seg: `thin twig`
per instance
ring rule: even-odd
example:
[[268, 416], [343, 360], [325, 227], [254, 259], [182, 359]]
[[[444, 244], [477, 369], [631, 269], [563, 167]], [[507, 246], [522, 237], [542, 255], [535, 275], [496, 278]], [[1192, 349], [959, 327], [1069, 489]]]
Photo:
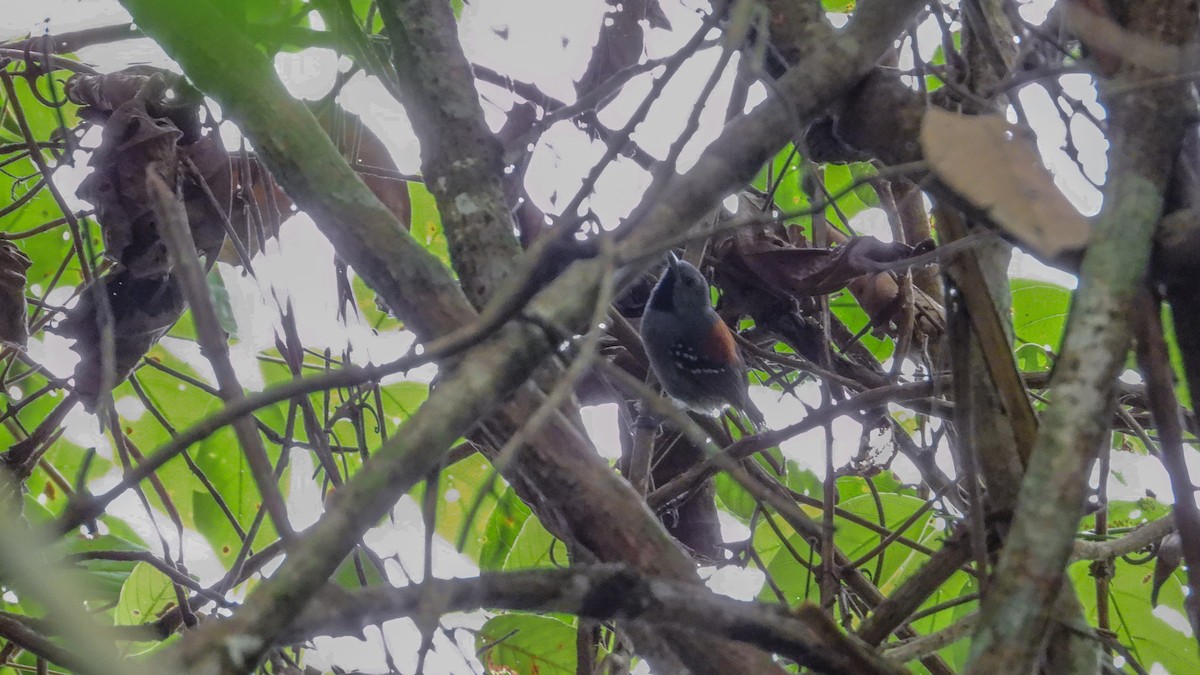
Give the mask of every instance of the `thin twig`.
[[1173, 514], [1182, 542], [1182, 549], [1187, 576], [1189, 593], [1184, 603], [1192, 626], [1200, 626], [1200, 510], [1197, 506], [1195, 495], [1196, 489], [1191, 479], [1185, 458], [1186, 450], [1182, 442], [1183, 432], [1179, 405], [1174, 390], [1174, 374], [1161, 321], [1160, 303], [1147, 289], [1143, 289], [1133, 309], [1135, 315], [1132, 321], [1136, 337], [1138, 362], [1147, 384], [1147, 396], [1158, 431], [1161, 450], [1160, 458], [1169, 476], [1175, 502]]
[[[157, 168], [152, 164], [146, 167], [146, 179], [153, 209], [159, 224], [159, 231], [171, 255], [175, 275], [192, 311], [201, 351], [208, 359], [216, 375], [222, 399], [231, 404], [243, 399], [245, 395], [229, 357], [227, 339], [211, 300], [204, 270], [197, 256], [186, 212], [180, 197], [157, 173]], [[251, 418], [239, 418], [233, 425], [266, 509], [270, 515], [277, 531], [285, 541], [295, 534], [289, 522], [286, 506], [273, 475], [273, 469], [262, 440]]]

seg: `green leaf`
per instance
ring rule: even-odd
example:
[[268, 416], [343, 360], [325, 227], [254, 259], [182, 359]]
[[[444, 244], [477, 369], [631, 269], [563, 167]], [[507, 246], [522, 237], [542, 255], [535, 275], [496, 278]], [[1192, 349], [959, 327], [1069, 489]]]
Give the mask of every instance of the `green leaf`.
[[[16, 239], [15, 244], [31, 259], [32, 265], [27, 273], [27, 288], [38, 297], [46, 293], [60, 266], [73, 245], [69, 231], [64, 224], [28, 238]], [[6, 232], [22, 232], [63, 217], [62, 213], [49, 190], [42, 187], [27, 201], [0, 219], [0, 229]], [[32, 162], [26, 158], [7, 164], [0, 173], [0, 203], [7, 206], [16, 202], [37, 186], [39, 176]], [[78, 260], [73, 258], [56, 285], [62, 287], [74, 287], [80, 283]], [[93, 227], [94, 247], [100, 248], [99, 230]]]
[[479, 555], [479, 566], [481, 570], [501, 570], [515, 544], [522, 529], [532, 513], [528, 507], [510, 486], [505, 491], [490, 514], [485, 530], [485, 539]]
[[332, 580], [341, 587], [349, 590], [371, 586], [380, 586], [386, 583], [378, 568], [360, 552], [357, 548], [352, 554], [342, 561], [332, 576]]
[[[63, 438], [59, 438], [43, 456], [43, 461], [51, 465], [70, 485], [74, 483], [89, 451]], [[67, 502], [67, 496], [56, 482], [51, 479], [46, 471], [35, 471], [26, 483], [29, 490], [44, 500], [44, 506], [51, 512], [57, 515], [61, 513]], [[90, 481], [104, 476], [114, 467], [111, 461], [97, 455], [93, 457], [89, 465], [85, 480]]]
[[[214, 267], [206, 276], [206, 280], [210, 297], [213, 303], [220, 327], [232, 341], [239, 338], [238, 326], [228, 290], [218, 269]], [[188, 309], [168, 332], [169, 336], [186, 340], [194, 341], [198, 339], [192, 310]]]
[[53, 526], [54, 515], [48, 510], [31, 494], [25, 493], [23, 497], [22, 513], [31, 525], [40, 526]]
[[575, 647], [576, 629], [572, 625], [552, 617], [520, 613], [511, 613], [494, 617], [485, 623], [476, 638], [476, 646], [480, 659], [490, 673], [519, 673], [523, 675], [574, 675], [577, 667]]
[[144, 544], [121, 537], [114, 534], [108, 534], [88, 536], [78, 532], [58, 542], [65, 554], [74, 554], [98, 551], [146, 551], [147, 549]]
[[[126, 582], [138, 563], [131, 561], [123, 561], [96, 559], [89, 559], [77, 563], [85, 570], [84, 575], [87, 580], [85, 589], [89, 594], [85, 599], [91, 607], [100, 607], [117, 602]], [[94, 551], [146, 551], [143, 545], [112, 534], [100, 535], [89, 537], [78, 532], [58, 543], [64, 555], [70, 555]]]
[[357, 307], [365, 322], [375, 330], [382, 331], [399, 328], [402, 324], [388, 312], [382, 310], [377, 302], [378, 294], [366, 284], [364, 280], [357, 275], [352, 275], [351, 285]]
[[721, 506], [728, 512], [743, 522], [748, 522], [757, 505], [757, 501], [739, 484], [726, 473], [722, 472], [714, 478], [717, 497]]
[[385, 385], [381, 391], [386, 413], [391, 422], [393, 417], [397, 425], [410, 417], [429, 396], [429, 386], [423, 382], [405, 381]]
[[[835, 164], [827, 164], [824, 168], [825, 185], [830, 195], [837, 195], [860, 179], [877, 173], [873, 165], [864, 162], [843, 165]], [[879, 206], [878, 195], [868, 183], [857, 186], [850, 192], [836, 201], [839, 209], [846, 219], [850, 219], [868, 208]]]
[[[752, 544], [759, 557], [766, 566], [763, 570], [784, 593], [784, 600], [790, 602], [794, 598], [816, 597], [816, 576], [809, 571], [807, 564], [819, 564], [819, 558], [808, 545], [798, 549], [788, 547], [800, 537], [783, 519], [773, 516], [774, 528], [764, 519], [757, 527], [752, 536]], [[764, 584], [757, 599], [766, 602], [777, 602], [778, 598], [770, 584]], [[816, 510], [800, 507], [812, 517], [820, 518]]]
[[822, 6], [825, 11], [839, 13], [849, 13], [855, 8], [856, 0], [822, 0]]
[[[725, 473], [721, 472], [714, 479], [717, 495], [721, 504], [725, 506], [727, 511], [743, 522], [748, 522], [757, 505], [757, 500], [751, 495], [739, 484]], [[767, 450], [772, 456], [777, 465], [785, 465], [782, 453], [777, 446]], [[757, 453], [754, 458], [765, 470], [774, 475], [774, 470], [771, 466], [763, 457], [761, 453]]]
[[[57, 108], [44, 105], [33, 93], [29, 80], [23, 77], [12, 78], [17, 100], [26, 122], [34, 138], [41, 142], [50, 141], [53, 134], [64, 126], [69, 130], [78, 123], [78, 105], [68, 102], [64, 90], [65, 82], [73, 74], [66, 70], [55, 70], [49, 76], [43, 75], [35, 79], [39, 94], [48, 100], [55, 100], [63, 104]], [[15, 111], [4, 90], [0, 88], [0, 109], [4, 110], [2, 116], [4, 129], [13, 135], [9, 140], [23, 139], [14, 115]], [[47, 150], [41, 151], [49, 164], [54, 164], [53, 155]]]
[[[494, 467], [481, 455], [476, 453], [444, 469], [439, 477], [436, 523], [435, 528], [437, 533], [450, 542], [457, 544], [464, 527], [468, 530], [463, 553], [473, 559], [478, 559], [486, 538], [486, 530], [490, 516], [505, 489], [504, 483], [494, 476]], [[422, 503], [425, 487], [423, 481], [410, 493], [417, 503]], [[479, 507], [472, 513], [473, 506], [478, 499]]]
[[845, 324], [848, 329], [856, 335], [862, 333], [859, 341], [881, 362], [891, 357], [895, 348], [893, 341], [886, 337], [878, 337], [867, 327], [871, 324], [871, 319], [859, 304], [852, 294], [846, 290], [830, 296], [829, 306], [834, 316]]
[[[880, 521], [875, 499], [868, 494], [842, 502], [841, 508], [865, 519], [890, 528], [898, 527], [924, 505], [924, 500], [913, 496], [882, 492], [879, 496], [883, 506], [884, 523]], [[890, 594], [898, 584], [918, 569], [927, 557], [905, 546], [889, 546], [884, 554], [884, 562], [879, 577], [872, 581], [886, 594]], [[852, 560], [877, 547], [884, 535], [847, 521], [838, 525], [839, 532], [834, 536], [838, 545]], [[902, 534], [906, 537], [920, 542], [937, 533], [932, 524], [933, 513], [928, 511], [915, 520]], [[874, 558], [865, 565], [873, 570], [878, 558]]]
[[[355, 15], [360, 25], [364, 24], [368, 15], [369, 10], [374, 3], [374, 0], [351, 0], [350, 4]], [[383, 26], [382, 19], [379, 12], [375, 12], [373, 18], [372, 24], [369, 28], [369, 33], [376, 33], [382, 30]]]
[[[973, 600], [936, 612], [911, 623], [912, 628], [922, 635], [926, 635], [948, 627], [956, 623], [964, 617], [978, 609], [978, 600]], [[922, 611], [976, 592], [977, 588], [972, 577], [960, 570], [954, 573], [949, 580], [940, 586], [921, 606]], [[937, 652], [957, 671], [964, 666], [969, 655], [970, 639], [963, 639]]]
[[[1200, 658], [1197, 654], [1196, 640], [1181, 628], [1186, 622], [1183, 606], [1185, 591], [1180, 572], [1169, 578], [1162, 588], [1159, 596], [1160, 608], [1157, 612], [1150, 607], [1149, 599], [1152, 576], [1150, 566], [1133, 565], [1122, 559], [1116, 559], [1114, 575], [1109, 584], [1110, 592], [1109, 597], [1111, 629], [1147, 671], [1175, 673], [1200, 672]], [[1082, 562], [1071, 566], [1068, 572], [1086, 609], [1087, 619], [1095, 626], [1097, 619], [1096, 586], [1088, 563]], [[1165, 613], [1177, 614], [1176, 626], [1162, 618]], [[1154, 669], [1154, 664], [1160, 664], [1161, 671]]]
[[[195, 463], [203, 472], [243, 530], [247, 532], [262, 506], [262, 500], [249, 465], [232, 429], [225, 428], [202, 442], [194, 457]], [[210, 544], [223, 564], [227, 566], [232, 563], [242, 544], [234, 525], [211, 493], [202, 489], [193, 489], [191, 495], [192, 512], [196, 529]], [[276, 539], [275, 527], [269, 517], [265, 517], [252, 547], [255, 551]], [[268, 445], [268, 456], [273, 466], [278, 459], [278, 448]], [[280, 482], [280, 488], [284, 493], [287, 482], [286, 475]]]
[[503, 570], [520, 570], [534, 568], [556, 567], [556, 559], [552, 556], [557, 555], [557, 563], [565, 562], [565, 547], [549, 533], [536, 517], [527, 517], [522, 525], [504, 562]]
[[408, 182], [412, 213], [410, 233], [419, 244], [450, 267], [450, 260], [448, 244], [442, 226], [438, 209], [433, 195], [420, 183]]
[[[916, 490], [899, 481], [894, 472], [890, 471], [882, 471], [868, 479], [857, 476], [846, 476], [839, 479], [837, 483], [839, 502], [858, 496], [871, 494], [871, 486], [866, 483], [869, 479], [876, 492], [905, 494], [911, 496], [917, 496]], [[813, 495], [818, 496], [824, 492]]]
[[[114, 621], [116, 625], [129, 626], [141, 625], [153, 621], [165, 610], [175, 604], [176, 598], [172, 583], [163, 573], [144, 561], [136, 565], [121, 589], [118, 603], [114, 613]], [[140, 653], [145, 650], [134, 649], [133, 653]]]
[[132, 543], [141, 549], [148, 550], [147, 544], [135, 530], [124, 520], [110, 514], [105, 514], [99, 518], [100, 522], [106, 527], [111, 535]]
[[[797, 154], [793, 155], [794, 146], [790, 143], [762, 168], [752, 183], [757, 188], [763, 191], [768, 191], [771, 186], [778, 185], [775, 192], [775, 202], [781, 208], [789, 211], [800, 207], [801, 202], [805, 199], [803, 192], [799, 190], [801, 157]], [[781, 191], [788, 190], [785, 197], [781, 197]]]
[[[946, 66], [946, 52], [942, 45], [937, 46], [930, 61], [930, 65], [941, 66]], [[927, 90], [931, 92], [940, 88], [945, 85], [941, 78], [933, 74], [925, 76], [925, 82]], [[960, 51], [962, 42], [962, 32], [960, 30], [952, 32], [952, 41], [956, 51]]]
[[152, 667], [159, 663], [152, 663], [153, 657], [157, 654], [171, 648], [176, 643], [183, 637], [183, 634], [178, 632], [169, 636], [164, 640], [148, 643], [146, 648], [130, 655], [136, 658], [130, 659], [135, 663], [141, 664], [138, 672], [149, 672]]
[[[797, 559], [817, 565], [821, 556], [801, 537], [789, 529], [784, 531], [791, 549], [780, 542], [774, 544], [773, 556], [769, 559], [767, 571], [790, 602], [816, 599], [819, 595], [817, 585], [808, 571]], [[898, 527], [924, 505], [924, 500], [913, 496], [883, 491], [879, 496], [883, 519], [873, 496], [868, 493], [842, 500], [838, 507], [865, 520], [890, 528]], [[862, 566], [872, 577], [872, 581], [887, 595], [929, 558], [906, 546], [893, 544], [884, 551], [882, 565], [878, 564], [879, 556], [873, 557]], [[837, 518], [834, 544], [853, 560], [876, 548], [884, 535], [849, 520]], [[934, 527], [932, 512], [925, 512], [902, 532], [905, 537], [919, 542], [936, 540], [942, 533]], [[765, 523], [755, 535], [755, 544], [759, 554], [765, 558], [765, 550], [770, 547], [770, 538], [778, 538]], [[765, 587], [759, 599], [773, 599], [773, 592]], [[838, 481], [840, 488], [846, 478]]]
[[1071, 291], [1062, 287], [1048, 282], [1025, 279], [1012, 279], [1011, 284], [1013, 310], [1013, 327], [1018, 344], [1027, 343], [1047, 348], [1058, 354], [1061, 343], [1071, 299]]
[[[244, 527], [248, 527], [261, 501], [233, 430], [225, 427], [189, 450], [191, 456]], [[203, 484], [180, 457], [165, 464], [157, 473], [184, 525], [198, 530], [225, 560], [240, 545], [232, 528]], [[177, 431], [184, 429], [223, 407], [220, 399], [172, 375], [150, 367], [141, 367], [136, 374], [149, 400]], [[136, 420], [123, 420], [126, 434], [147, 455], [171, 439], [171, 434], [150, 414], [144, 414]], [[147, 357], [184, 374], [203, 381], [193, 368], [169, 352], [160, 343], [151, 350]], [[117, 399], [135, 396], [130, 383], [124, 383], [116, 389]], [[156, 508], [163, 509], [157, 490], [146, 490], [147, 497]], [[279, 447], [267, 444], [269, 457], [273, 464], [278, 458]], [[268, 521], [263, 536], [273, 536], [273, 530]], [[197, 507], [205, 509], [198, 524], [195, 512]], [[288, 485], [285, 477], [280, 485]]]
[[[1108, 525], [1109, 529], [1118, 528], [1136, 527], [1146, 522], [1156, 520], [1170, 514], [1171, 507], [1151, 497], [1145, 497], [1132, 501], [1117, 500], [1108, 502], [1106, 511], [1108, 515]], [[1095, 513], [1084, 517], [1079, 530], [1087, 532], [1095, 532]]]
[[226, 18], [244, 27], [248, 24], [257, 24], [268, 25], [288, 23], [294, 23], [290, 20], [298, 17], [305, 4], [299, 0], [212, 0], [220, 10], [224, 13]]
[[793, 491], [812, 497], [820, 498], [823, 493], [823, 484], [821, 480], [812, 470], [801, 468], [799, 464], [789, 459], [786, 464], [787, 474], [786, 486]]
[[[1187, 408], [1192, 408], [1192, 395], [1187, 385], [1187, 378], [1182, 356], [1178, 343], [1173, 318], [1173, 314], [1165, 304], [1162, 308], [1162, 315], [1163, 329], [1168, 350], [1169, 358], [1175, 377], [1175, 391], [1180, 404]], [[1137, 369], [1135, 355], [1131, 353], [1130, 358], [1132, 362], [1129, 367]]]
[[233, 308], [228, 288], [219, 269], [215, 267], [207, 275], [206, 280], [220, 326], [228, 335], [231, 340], [240, 340], [239, 328]]
[[1045, 371], [1052, 366], [1051, 356], [1047, 349], [1041, 345], [1026, 343], [1017, 345], [1014, 351], [1020, 371], [1030, 373]]
[[[777, 207], [786, 213], [804, 211], [812, 208], [814, 200], [824, 201], [826, 194], [810, 195], [803, 188], [804, 171], [808, 170], [799, 154], [792, 155], [793, 145], [788, 145], [769, 163], [763, 168], [753, 182], [753, 186], [768, 192], [768, 186], [774, 185], [774, 202]], [[824, 217], [828, 222], [837, 224], [850, 219], [867, 208], [878, 206], [878, 197], [873, 188], [864, 184], [843, 195], [825, 209]], [[870, 163], [854, 163], [849, 165], [825, 164], [821, 166], [826, 190], [830, 196], [837, 195], [861, 177], [877, 172]], [[806, 237], [812, 238], [812, 215], [805, 215], [792, 218], [786, 221], [801, 226]]]
[[[31, 289], [35, 284], [44, 293], [72, 245], [67, 228], [62, 226], [16, 242], [20, 249], [34, 261], [27, 274], [27, 283]], [[78, 124], [77, 105], [68, 102], [55, 109], [42, 104], [34, 94], [29, 81], [22, 76], [12, 79], [17, 101], [34, 138], [45, 143], [62, 127], [69, 129]], [[24, 204], [0, 219], [0, 228], [7, 232], [27, 230], [62, 217], [62, 211], [48, 189], [42, 187]], [[18, 159], [5, 156], [6, 164], [0, 172], [0, 205], [9, 205], [36, 187], [41, 177], [34, 163], [27, 157]], [[4, 143], [17, 143], [25, 141], [15, 118], [15, 108], [4, 91], [0, 88], [0, 134]], [[34, 79], [34, 84], [45, 99], [66, 102], [63, 84], [72, 73], [59, 70]], [[73, 259], [58, 281], [58, 286], [73, 287], [80, 281], [78, 261]], [[58, 163], [49, 150], [40, 150], [49, 165]], [[95, 248], [99, 251], [99, 231], [91, 227]]]

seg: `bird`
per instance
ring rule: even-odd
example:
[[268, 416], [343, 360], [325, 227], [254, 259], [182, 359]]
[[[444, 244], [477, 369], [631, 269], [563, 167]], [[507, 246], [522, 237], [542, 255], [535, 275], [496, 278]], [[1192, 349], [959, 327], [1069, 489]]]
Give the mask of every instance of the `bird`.
[[651, 368], [665, 393], [689, 410], [709, 416], [719, 415], [729, 406], [739, 409], [760, 429], [763, 425], [763, 415], [749, 398], [746, 366], [738, 351], [732, 332], [710, 305], [709, 285], [700, 270], [669, 251], [667, 267], [650, 294], [641, 322], [640, 331]]

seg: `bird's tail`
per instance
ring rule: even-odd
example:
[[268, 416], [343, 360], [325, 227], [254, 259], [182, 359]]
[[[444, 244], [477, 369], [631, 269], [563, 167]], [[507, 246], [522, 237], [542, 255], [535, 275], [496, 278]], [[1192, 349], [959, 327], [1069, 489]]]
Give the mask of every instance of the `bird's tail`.
[[763, 414], [751, 400], [746, 396], [742, 406], [742, 411], [752, 424], [755, 432], [767, 430]]

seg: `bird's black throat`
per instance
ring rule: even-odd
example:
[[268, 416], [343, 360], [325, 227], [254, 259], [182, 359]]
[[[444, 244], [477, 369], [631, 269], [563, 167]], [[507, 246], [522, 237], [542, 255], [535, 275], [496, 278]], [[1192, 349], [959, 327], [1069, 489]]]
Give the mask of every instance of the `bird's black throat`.
[[659, 311], [672, 311], [674, 307], [673, 299], [674, 297], [674, 288], [677, 276], [672, 269], [668, 267], [661, 278], [656, 285], [651, 293], [648, 305], [649, 308]]

